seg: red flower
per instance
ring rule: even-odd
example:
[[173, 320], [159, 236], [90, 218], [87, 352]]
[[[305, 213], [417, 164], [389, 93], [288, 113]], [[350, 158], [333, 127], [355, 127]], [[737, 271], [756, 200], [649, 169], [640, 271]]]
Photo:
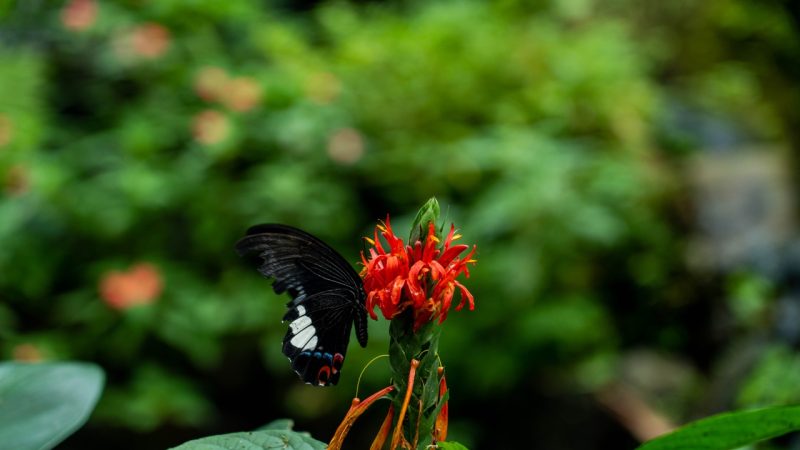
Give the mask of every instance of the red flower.
[[163, 26], [157, 23], [145, 23], [132, 30], [130, 37], [134, 52], [139, 55], [146, 58], [156, 58], [162, 55], [169, 47], [171, 38], [169, 30]]
[[32, 343], [22, 343], [12, 348], [12, 358], [17, 361], [31, 363], [44, 361], [44, 356], [42, 350]]
[[61, 23], [67, 28], [74, 31], [82, 31], [87, 29], [92, 26], [95, 21], [97, 14], [97, 3], [93, 0], [70, 0], [64, 7], [61, 12]]
[[245, 112], [250, 110], [257, 106], [261, 100], [263, 95], [261, 84], [255, 78], [249, 77], [239, 77], [228, 80], [225, 84], [220, 95], [220, 101], [231, 110], [238, 112]]
[[206, 101], [217, 101], [224, 95], [224, 91], [230, 81], [228, 73], [222, 68], [214, 66], [208, 66], [201, 69], [195, 77], [194, 84], [195, 91], [199, 97]]
[[163, 281], [160, 271], [153, 265], [146, 263], [141, 263], [134, 266], [125, 272], [111, 271], [104, 274], [99, 285], [100, 294], [104, 302], [110, 307], [117, 310], [124, 310], [139, 305], [144, 305], [152, 303], [160, 296], [163, 288]]
[[365, 146], [363, 135], [353, 128], [343, 128], [334, 132], [329, 136], [327, 144], [327, 153], [330, 158], [338, 163], [345, 164], [353, 164], [360, 160], [364, 153]]
[[[388, 216], [386, 222], [377, 224], [374, 239], [366, 238], [373, 246], [369, 251], [369, 259], [362, 253], [364, 287], [367, 294], [366, 306], [372, 318], [377, 319], [374, 309], [377, 305], [385, 318], [391, 319], [410, 306], [414, 312], [416, 329], [437, 317], [440, 323], [444, 321], [451, 306], [456, 289], [460, 292], [461, 302], [454, 308], [459, 311], [467, 301], [470, 310], [474, 309], [473, 295], [457, 279], [462, 273], [469, 278], [468, 265], [476, 262], [472, 257], [476, 250], [475, 245], [463, 259], [458, 256], [469, 247], [462, 244], [454, 246], [452, 242], [460, 238], [453, 225], [443, 244], [439, 246], [440, 240], [436, 237], [434, 223], [429, 223], [428, 232], [424, 243], [418, 240], [412, 245], [407, 245], [393, 233]], [[388, 252], [383, 246], [378, 236], [379, 232], [389, 246]]]
[[127, 63], [145, 60], [154, 60], [165, 54], [169, 48], [171, 43], [171, 33], [167, 28], [159, 23], [147, 23], [141, 24], [133, 28], [122, 31], [117, 35], [113, 42], [113, 48], [118, 58]]
[[195, 140], [200, 143], [206, 145], [215, 145], [225, 140], [231, 134], [231, 123], [227, 116], [217, 110], [207, 109], [193, 116], [192, 131]]

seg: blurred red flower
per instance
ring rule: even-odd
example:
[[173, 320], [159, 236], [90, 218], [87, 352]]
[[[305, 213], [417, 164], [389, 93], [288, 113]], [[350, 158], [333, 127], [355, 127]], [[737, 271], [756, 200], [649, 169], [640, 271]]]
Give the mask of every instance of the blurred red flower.
[[12, 348], [12, 358], [16, 361], [27, 362], [31, 363], [44, 361], [44, 357], [42, 351], [35, 345], [31, 343], [21, 343]]
[[168, 29], [161, 25], [156, 23], [145, 23], [133, 29], [130, 33], [129, 37], [133, 51], [137, 55], [147, 58], [156, 58], [165, 53], [169, 46], [170, 42], [170, 33]]
[[6, 194], [10, 196], [20, 196], [26, 193], [30, 190], [32, 184], [30, 171], [26, 166], [20, 165], [13, 165], [6, 172], [3, 182], [3, 189]]
[[211, 145], [221, 142], [227, 138], [230, 132], [230, 122], [226, 116], [220, 112], [208, 109], [201, 112], [194, 116], [193, 121], [193, 133], [195, 140], [202, 144]]
[[0, 148], [1, 148], [7, 145], [12, 141], [13, 133], [13, 124], [10, 118], [6, 115], [0, 113]]
[[263, 98], [263, 90], [259, 81], [252, 77], [237, 77], [233, 78], [221, 67], [209, 66], [201, 69], [195, 77], [194, 89], [198, 96], [207, 102], [219, 102], [229, 109], [236, 112], [246, 112], [256, 107]]
[[262, 87], [256, 79], [251, 77], [237, 77], [226, 82], [223, 86], [221, 93], [220, 101], [227, 107], [233, 111], [240, 112], [246, 112], [258, 105], [262, 98]]
[[113, 50], [120, 62], [127, 64], [139, 62], [145, 60], [155, 60], [167, 52], [171, 42], [171, 35], [168, 29], [158, 23], [150, 22], [118, 32], [112, 42], [112, 46]]
[[[475, 245], [464, 258], [458, 256], [469, 247], [463, 244], [453, 245], [454, 241], [460, 238], [453, 225], [441, 247], [433, 222], [429, 223], [427, 236], [411, 245], [405, 245], [402, 239], [393, 234], [388, 215], [386, 221], [376, 226], [374, 239], [366, 238], [371, 245], [368, 258], [362, 253], [364, 287], [367, 294], [366, 307], [373, 319], [378, 319], [373, 309], [378, 306], [386, 319], [391, 319], [407, 308], [413, 308], [415, 329], [437, 317], [440, 324], [444, 321], [451, 306], [456, 289], [460, 292], [461, 302], [454, 308], [459, 311], [467, 302], [470, 310], [474, 309], [474, 298], [465, 286], [456, 280], [462, 273], [469, 278], [468, 264], [477, 263], [472, 258], [476, 250]], [[384, 248], [379, 238], [379, 233], [388, 243], [388, 251]]]
[[97, 13], [97, 3], [93, 0], [71, 0], [65, 5], [61, 11], [61, 21], [65, 28], [75, 31], [82, 31], [87, 29], [92, 26], [96, 19]]
[[222, 68], [214, 66], [208, 66], [202, 68], [195, 77], [194, 84], [194, 89], [199, 97], [206, 101], [217, 101], [223, 96], [227, 85], [230, 81], [228, 73]]
[[363, 136], [356, 130], [352, 128], [342, 128], [334, 132], [329, 136], [327, 146], [327, 153], [330, 158], [335, 161], [342, 164], [353, 164], [362, 158], [365, 146]]
[[99, 289], [101, 297], [108, 306], [117, 310], [124, 310], [137, 305], [152, 304], [160, 295], [163, 288], [163, 281], [160, 271], [150, 263], [139, 263], [126, 272], [112, 271], [105, 273], [100, 282]]

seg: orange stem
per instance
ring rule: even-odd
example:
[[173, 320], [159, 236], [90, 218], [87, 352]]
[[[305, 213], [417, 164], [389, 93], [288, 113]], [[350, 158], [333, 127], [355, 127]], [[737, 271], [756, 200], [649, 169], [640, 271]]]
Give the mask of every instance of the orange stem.
[[412, 447], [412, 448], [416, 449], [419, 439], [419, 428], [420, 422], [422, 415], [423, 403], [421, 398], [418, 403], [419, 403], [419, 410], [417, 418], [416, 428], [416, 432], [414, 437], [414, 441]]
[[344, 439], [358, 417], [365, 412], [368, 407], [377, 400], [393, 390], [394, 386], [389, 386], [373, 394], [362, 402], [357, 398], [353, 399], [351, 406], [335, 433], [329, 444], [328, 450], [337, 450], [341, 449]]
[[391, 449], [396, 449], [400, 441], [400, 437], [404, 418], [412, 392], [414, 383], [416, 369], [420, 363], [416, 359], [412, 359], [407, 386], [407, 389], [401, 409], [393, 435], [391, 443]]
[[[448, 405], [446, 401], [441, 409], [439, 414], [435, 422], [434, 437], [437, 442], [445, 441], [447, 435], [448, 421]], [[439, 401], [442, 401], [442, 398], [447, 391], [447, 386], [446, 379], [440, 367], [440, 373], [441, 379], [439, 389]]]
[[382, 449], [388, 436], [391, 426], [394, 415], [394, 410], [393, 405], [390, 405], [387, 415], [377, 435], [370, 448], [370, 450], [378, 450]]

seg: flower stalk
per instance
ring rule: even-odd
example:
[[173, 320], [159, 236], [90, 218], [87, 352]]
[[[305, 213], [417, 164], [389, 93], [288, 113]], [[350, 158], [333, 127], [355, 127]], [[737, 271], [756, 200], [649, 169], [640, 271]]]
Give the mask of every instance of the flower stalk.
[[438, 372], [440, 376], [439, 398], [439, 402], [441, 405], [440, 410], [435, 420], [434, 437], [434, 441], [439, 442], [446, 440], [448, 425], [448, 405], [447, 403], [449, 394], [445, 377], [443, 367], [439, 367]]
[[[405, 395], [402, 402], [400, 412], [397, 421], [398, 423], [402, 423], [405, 416], [412, 393], [416, 374], [416, 370], [419, 365], [419, 361], [412, 359], [410, 365], [410, 369], [407, 382]], [[397, 448], [400, 441], [401, 427], [396, 425], [391, 442], [391, 448]], [[399, 397], [395, 395], [395, 400], [399, 400]]]
[[421, 448], [425, 448], [433, 441], [425, 437], [433, 437], [433, 429], [438, 411], [439, 376], [437, 370], [439, 366], [438, 348], [441, 326], [434, 322], [428, 322], [415, 332], [413, 315], [410, 311], [393, 318], [390, 327], [390, 343], [389, 356], [394, 389], [394, 394], [390, 396], [396, 411], [409, 404], [422, 406], [415, 408], [409, 408], [407, 416], [399, 415], [394, 425], [396, 434], [401, 431], [407, 441], [422, 443]]
[[[437, 228], [439, 206], [435, 199], [431, 199], [420, 210], [413, 223], [408, 244], [395, 235], [388, 217], [376, 226], [373, 238], [365, 238], [372, 246], [366, 254], [362, 253], [364, 288], [367, 295], [366, 308], [372, 318], [377, 319], [376, 308], [390, 321], [389, 357], [392, 379], [391, 389], [382, 391], [392, 402], [386, 418], [370, 449], [376, 450], [384, 449], [391, 430], [389, 449], [424, 450], [445, 439], [447, 432], [449, 394], [438, 349], [442, 325], [457, 296], [461, 298], [454, 309], [459, 310], [465, 305], [474, 310], [474, 297], [458, 279], [462, 275], [469, 277], [468, 265], [475, 264], [475, 245], [464, 257], [460, 256], [470, 246], [455, 243], [460, 237], [452, 225], [445, 238]], [[355, 419], [364, 411], [354, 404], [331, 442], [330, 448], [336, 450]]]

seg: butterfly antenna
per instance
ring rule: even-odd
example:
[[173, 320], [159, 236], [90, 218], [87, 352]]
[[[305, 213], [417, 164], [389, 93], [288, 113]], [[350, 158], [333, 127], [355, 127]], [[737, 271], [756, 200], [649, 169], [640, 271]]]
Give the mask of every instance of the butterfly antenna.
[[389, 355], [387, 354], [382, 354], [377, 356], [372, 359], [363, 367], [361, 372], [358, 378], [355, 396], [357, 399], [360, 386], [361, 379], [366, 369], [374, 362], [378, 359], [385, 357], [389, 357]]

